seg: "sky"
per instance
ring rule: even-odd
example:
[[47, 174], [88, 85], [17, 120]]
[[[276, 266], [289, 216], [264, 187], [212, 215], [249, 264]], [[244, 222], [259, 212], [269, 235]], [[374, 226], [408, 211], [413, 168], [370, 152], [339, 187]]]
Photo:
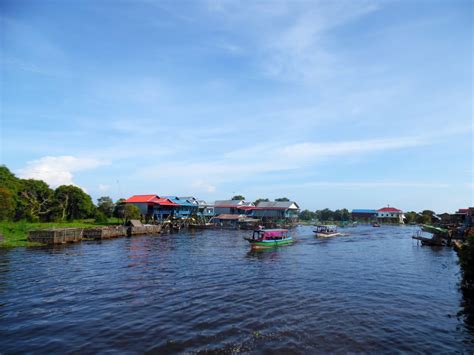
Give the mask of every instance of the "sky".
[[240, 194], [250, 199], [287, 197], [297, 202], [302, 209], [377, 208], [389, 205], [405, 210], [448, 212], [474, 205], [473, 174], [473, 1], [370, 1], [360, 0], [338, 1], [196, 1], [110, 0], [48, 1], [0, 0], [1, 80], [0, 93], [0, 162], [20, 177], [42, 179], [53, 188], [65, 183], [80, 186], [96, 200], [99, 196], [117, 198], [140, 194], [192, 196], [211, 202]]

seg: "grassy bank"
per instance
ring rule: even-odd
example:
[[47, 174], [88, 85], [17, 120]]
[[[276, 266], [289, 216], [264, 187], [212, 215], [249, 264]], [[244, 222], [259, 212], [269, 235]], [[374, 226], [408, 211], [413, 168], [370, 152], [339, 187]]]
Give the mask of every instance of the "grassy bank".
[[93, 220], [84, 220], [68, 222], [40, 223], [33, 223], [24, 221], [14, 222], [0, 222], [0, 233], [4, 238], [3, 243], [0, 243], [0, 247], [16, 247], [37, 246], [41, 245], [37, 243], [32, 243], [27, 240], [28, 232], [32, 230], [58, 228], [87, 228], [101, 226], [111, 225], [120, 223], [120, 221], [114, 218], [105, 223], [97, 223]]

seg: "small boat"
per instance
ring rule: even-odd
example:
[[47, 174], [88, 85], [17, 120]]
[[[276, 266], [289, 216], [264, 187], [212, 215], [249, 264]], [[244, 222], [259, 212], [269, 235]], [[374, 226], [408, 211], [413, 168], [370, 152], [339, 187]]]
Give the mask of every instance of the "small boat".
[[337, 226], [335, 225], [317, 225], [315, 230], [313, 231], [316, 235], [316, 237], [320, 237], [325, 238], [329, 237], [342, 236], [343, 234], [338, 232], [337, 230]]
[[372, 226], [375, 227], [380, 227], [380, 224], [378, 223], [373, 223]]
[[244, 239], [248, 241], [251, 245], [251, 249], [262, 249], [275, 247], [279, 246], [286, 245], [293, 243], [293, 238], [288, 235], [288, 229], [259, 229], [253, 231], [252, 237], [245, 237]]
[[211, 229], [215, 227], [215, 224], [213, 223], [205, 223], [201, 224], [197, 223], [190, 223], [189, 226], [190, 229]]

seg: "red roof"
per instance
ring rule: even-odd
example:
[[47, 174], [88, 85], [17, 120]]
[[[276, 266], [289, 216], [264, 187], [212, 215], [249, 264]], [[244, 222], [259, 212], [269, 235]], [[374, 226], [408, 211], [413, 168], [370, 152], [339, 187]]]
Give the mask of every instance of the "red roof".
[[170, 200], [166, 198], [160, 198], [159, 196], [155, 195], [134, 195], [125, 201], [125, 203], [146, 203], [162, 205], [167, 206], [179, 206], [179, 204], [174, 203]]
[[379, 211], [377, 212], [402, 212], [402, 211], [396, 208], [390, 207], [385, 207], [377, 210]]
[[153, 201], [160, 205], [169, 206], [181, 206], [178, 204], [174, 203], [170, 200], [166, 198], [159, 198]]
[[154, 195], [135, 195], [129, 198], [124, 202], [126, 203], [144, 203], [153, 202], [158, 199], [158, 196], [153, 194]]

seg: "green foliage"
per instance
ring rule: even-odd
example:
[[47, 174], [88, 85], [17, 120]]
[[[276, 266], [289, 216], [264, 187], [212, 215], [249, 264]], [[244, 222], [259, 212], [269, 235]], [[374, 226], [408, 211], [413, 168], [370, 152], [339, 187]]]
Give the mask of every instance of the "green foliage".
[[31, 179], [24, 180], [21, 180], [21, 185], [17, 195], [18, 203], [17, 201], [16, 219], [24, 219], [35, 222], [38, 221], [46, 221], [49, 219], [53, 206], [53, 191], [44, 181]]
[[11, 191], [15, 194], [17, 193], [21, 186], [21, 180], [14, 175], [10, 171], [6, 166], [2, 165], [1, 167], [0, 165], [0, 186]]
[[125, 202], [124, 204], [125, 199], [124, 198], [120, 198], [120, 199], [116, 201], [113, 212], [113, 216], [120, 219], [124, 219], [124, 214]]
[[91, 197], [80, 188], [72, 185], [62, 185], [57, 188], [54, 193], [55, 212], [58, 219], [62, 221], [68, 220], [69, 221], [77, 219], [82, 219], [90, 217], [93, 215], [95, 209]]
[[15, 211], [16, 206], [16, 202], [14, 198], [12, 191], [6, 188], [1, 188], [0, 186], [0, 220], [9, 220], [13, 219]]
[[98, 202], [97, 209], [101, 212], [107, 217], [112, 217], [115, 205], [114, 204], [111, 198], [107, 196], [103, 196], [98, 199]]
[[106, 223], [108, 222], [108, 218], [105, 214], [105, 213], [98, 209], [96, 209], [95, 216], [95, 222], [98, 223]]
[[316, 213], [308, 210], [302, 210], [299, 215], [299, 219], [304, 221], [308, 221], [312, 220], [316, 218]]
[[278, 202], [287, 202], [291, 201], [286, 197], [283, 197], [281, 198], [276, 198], [275, 201]]
[[267, 202], [271, 201], [267, 198], [260, 198], [254, 201], [254, 203], [255, 206], [258, 205], [259, 202]]
[[327, 208], [324, 208], [326, 209], [316, 211], [316, 215], [318, 220], [323, 221], [330, 221], [334, 220], [334, 212], [331, 210]]
[[406, 221], [407, 224], [416, 223], [419, 216], [416, 212], [412, 211], [405, 213]]
[[459, 252], [460, 265], [462, 270], [463, 275], [462, 286], [464, 290], [474, 293], [474, 236], [467, 237], [467, 244], [463, 245]]
[[241, 195], [235, 195], [237, 196], [233, 196], [231, 200], [245, 200], [245, 197]]
[[126, 204], [124, 208], [124, 218], [127, 220], [136, 219], [140, 219], [141, 215], [141, 213], [138, 207], [132, 204]]

